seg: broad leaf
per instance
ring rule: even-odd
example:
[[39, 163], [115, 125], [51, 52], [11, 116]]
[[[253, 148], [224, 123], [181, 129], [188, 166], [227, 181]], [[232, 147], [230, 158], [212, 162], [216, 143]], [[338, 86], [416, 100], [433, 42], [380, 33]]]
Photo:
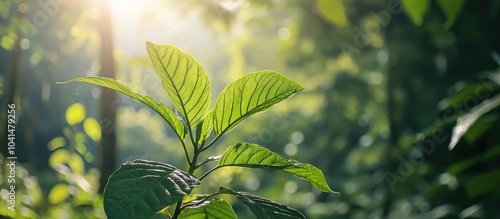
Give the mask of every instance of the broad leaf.
[[193, 207], [188, 207], [182, 211], [178, 218], [181, 219], [236, 219], [238, 218], [235, 213], [230, 204], [226, 201], [218, 199], [213, 199], [200, 204]]
[[182, 200], [184, 196], [190, 193], [193, 188], [197, 187], [200, 183], [197, 178], [170, 165], [158, 162], [143, 160], [134, 160], [125, 163], [110, 177], [104, 193], [104, 208], [108, 218], [126, 219], [127, 218], [149, 218], [166, 207]]
[[275, 202], [271, 200], [248, 193], [244, 192], [237, 192], [231, 189], [222, 187], [219, 189], [219, 193], [223, 194], [227, 194], [234, 195], [239, 199], [245, 203], [251, 210], [258, 219], [305, 219], [304, 215], [303, 215], [298, 211], [285, 205]]
[[217, 137], [226, 132], [246, 118], [258, 112], [264, 111], [273, 105], [287, 98], [297, 92], [303, 90], [303, 87], [279, 73], [271, 71], [260, 71], [262, 72], [249, 73], [240, 79], [229, 84], [221, 93], [218, 98], [214, 111], [214, 130]]
[[309, 164], [299, 163], [290, 161], [275, 153], [265, 148], [255, 144], [243, 143], [239, 143], [230, 147], [229, 147], [218, 161], [217, 167], [232, 166], [237, 166], [253, 168], [262, 168], [270, 170], [281, 170], [294, 175], [310, 182], [314, 186], [322, 191], [326, 192], [337, 193], [330, 189], [321, 170]]
[[496, 170], [484, 173], [483, 173], [469, 177], [467, 177], [465, 184], [465, 190], [470, 198], [474, 198], [478, 196], [494, 195], [496, 196], [500, 194], [500, 187], [498, 186], [500, 182], [500, 170]]
[[486, 162], [491, 159], [495, 159], [496, 157], [500, 157], [500, 145], [497, 145], [486, 152], [479, 155], [470, 157], [470, 158], [459, 160], [458, 162], [451, 164], [447, 171], [451, 174], [456, 175], [457, 175], [470, 168], [483, 162]]
[[180, 139], [184, 140], [185, 136], [185, 132], [184, 127], [182, 123], [176, 116], [172, 110], [168, 107], [162, 104], [156, 102], [155, 100], [148, 96], [143, 95], [133, 91], [128, 86], [121, 82], [110, 78], [100, 77], [79, 77], [66, 82], [58, 83], [63, 84], [73, 82], [81, 82], [93, 84], [112, 89], [113, 90], [118, 91], [148, 106], [162, 116], [173, 129], [179, 137]]
[[463, 7], [465, 3], [465, 0], [437, 0], [437, 3], [445, 15], [447, 19], [446, 23], [448, 27], [451, 27], [455, 21], [462, 10]]
[[401, 1], [403, 8], [404, 6], [404, 10], [410, 19], [415, 25], [419, 26], [422, 24], [424, 15], [428, 10], [430, 4], [430, 0], [403, 0]]
[[451, 140], [448, 147], [451, 151], [456, 145], [460, 139], [477, 120], [482, 116], [500, 105], [500, 94], [490, 99], [485, 100], [478, 105], [471, 109], [469, 113], [458, 118], [456, 126], [453, 128], [453, 132]]
[[213, 128], [213, 110], [209, 111], [202, 121], [198, 126], [196, 136], [198, 146], [199, 145], [203, 145], [209, 137], [211, 132]]
[[157, 45], [147, 41], [147, 51], [155, 69], [161, 80], [164, 88], [172, 100], [175, 107], [186, 120], [190, 129], [194, 129], [205, 114], [210, 104], [210, 81], [208, 75], [202, 67], [193, 57], [174, 46], [168, 45]]
[[319, 13], [319, 15], [325, 19], [327, 21], [335, 25], [341, 26], [342, 27], [347, 25], [348, 21], [345, 14], [343, 5], [341, 0], [316, 0], [316, 8]]

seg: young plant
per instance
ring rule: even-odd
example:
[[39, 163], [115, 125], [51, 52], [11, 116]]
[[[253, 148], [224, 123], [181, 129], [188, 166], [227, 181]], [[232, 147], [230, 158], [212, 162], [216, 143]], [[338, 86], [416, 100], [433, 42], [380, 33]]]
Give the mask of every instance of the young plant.
[[[170, 218], [189, 218], [230, 219], [237, 218], [229, 202], [215, 197], [225, 193], [235, 196], [250, 208], [257, 218], [280, 219], [294, 219], [305, 218], [300, 212], [285, 205], [248, 193], [221, 187], [217, 192], [206, 195], [192, 195], [186, 198], [194, 188], [198, 187], [207, 175], [220, 168], [234, 166], [272, 170], [281, 170], [308, 181], [321, 191], [334, 193], [327, 184], [321, 170], [309, 164], [292, 161], [259, 145], [248, 143], [239, 143], [229, 147], [222, 155], [210, 157], [202, 162], [198, 162], [199, 156], [210, 148], [226, 133], [245, 119], [256, 113], [263, 111], [303, 89], [303, 87], [279, 73], [271, 71], [263, 71], [250, 73], [228, 85], [220, 94], [213, 109], [209, 111], [210, 99], [210, 80], [203, 68], [192, 56], [171, 45], [156, 45], [147, 41], [147, 51], [157, 74], [160, 78], [163, 86], [173, 103], [173, 109], [162, 104], [147, 96], [134, 92], [124, 84], [113, 79], [100, 77], [80, 77], [64, 83], [75, 82], [84, 82], [98, 85], [118, 91], [148, 106], [162, 116], [175, 132], [184, 150], [189, 169], [185, 171], [171, 165], [155, 161], [138, 159], [124, 163], [109, 179], [104, 194], [104, 208], [109, 219], [149, 218], [158, 213], [166, 214]], [[195, 169], [217, 160], [214, 168], [199, 176], [193, 175]], [[176, 205], [173, 215], [169, 215], [166, 209], [172, 205]], [[193, 149], [188, 151], [188, 144]]]

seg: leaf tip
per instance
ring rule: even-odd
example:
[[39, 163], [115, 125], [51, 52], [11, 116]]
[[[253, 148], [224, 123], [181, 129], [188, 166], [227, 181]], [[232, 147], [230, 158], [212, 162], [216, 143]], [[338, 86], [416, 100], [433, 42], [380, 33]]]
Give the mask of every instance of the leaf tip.
[[67, 81], [57, 82], [55, 83], [59, 85], [66, 84], [67, 84], [73, 81], [74, 80], [71, 80]]
[[155, 45], [157, 44], [155, 44], [150, 41], [146, 41], [146, 47], [149, 48], [157, 46]]

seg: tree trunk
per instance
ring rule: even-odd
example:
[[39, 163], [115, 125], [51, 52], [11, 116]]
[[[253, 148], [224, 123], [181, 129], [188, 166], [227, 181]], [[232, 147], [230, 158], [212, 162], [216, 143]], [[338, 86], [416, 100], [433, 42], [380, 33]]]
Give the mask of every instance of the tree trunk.
[[[116, 109], [114, 105], [117, 99], [117, 95], [116, 92], [106, 88], [101, 88], [101, 101], [100, 108], [103, 133], [100, 146], [100, 167], [101, 175], [99, 192], [102, 193], [106, 185], [108, 179], [115, 170], [116, 160], [116, 134], [115, 130], [116, 124]], [[101, 40], [100, 55], [100, 61], [101, 67], [99, 75], [104, 77], [115, 78], [116, 73], [115, 62], [113, 55], [113, 40], [109, 1], [102, 1], [100, 7], [100, 18], [98, 21], [98, 29]]]

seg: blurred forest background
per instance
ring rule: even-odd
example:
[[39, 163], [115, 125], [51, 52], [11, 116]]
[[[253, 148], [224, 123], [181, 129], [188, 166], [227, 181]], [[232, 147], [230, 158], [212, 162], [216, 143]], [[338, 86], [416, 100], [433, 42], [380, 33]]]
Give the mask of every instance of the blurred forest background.
[[[241, 141], [257, 143], [293, 159], [311, 163], [323, 171], [331, 187], [343, 195], [328, 195], [313, 189], [306, 183], [284, 174], [269, 176], [266, 171], [231, 168], [215, 172], [209, 178], [210, 184], [198, 191], [214, 191], [220, 186], [229, 185], [238, 190], [250, 191], [296, 208], [310, 218], [500, 218], [500, 17], [500, 0], [344, 0], [151, 0], [147, 1], [117, 0], [104, 1], [30, 0], [0, 0], [0, 73], [2, 164], [0, 179], [2, 200], [0, 215], [16, 218], [105, 218], [100, 191], [108, 176], [123, 162], [135, 158], [152, 159], [184, 167], [183, 152], [172, 131], [161, 118], [149, 109], [127, 97], [87, 84], [55, 85], [59, 81], [66, 81], [74, 77], [102, 75], [123, 81], [141, 93], [156, 97], [170, 105], [146, 53], [145, 42], [176, 45], [196, 57], [210, 75], [215, 98], [225, 85], [248, 72], [265, 69], [278, 71], [303, 85], [307, 89], [267, 112], [258, 115], [233, 130], [211, 151], [220, 155], [226, 147]], [[17, 117], [16, 141], [17, 149], [17, 203], [15, 212], [7, 210], [6, 121], [7, 103], [16, 103]], [[236, 202], [235, 210], [241, 218], [253, 218], [245, 206]]]

